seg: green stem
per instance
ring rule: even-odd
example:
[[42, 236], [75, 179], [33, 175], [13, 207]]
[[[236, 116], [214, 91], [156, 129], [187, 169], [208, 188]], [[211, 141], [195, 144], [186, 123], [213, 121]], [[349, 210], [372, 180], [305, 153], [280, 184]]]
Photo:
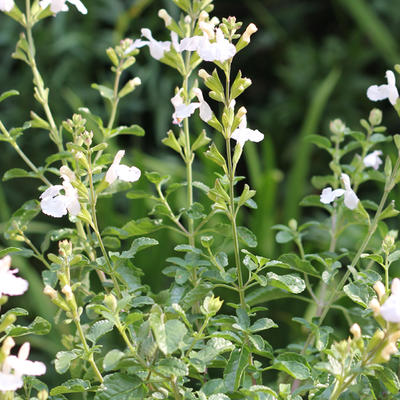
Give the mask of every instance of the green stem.
[[88, 345], [83, 331], [81, 326], [79, 317], [75, 308], [73, 310], [73, 319], [75, 324], [81, 341], [85, 352], [87, 354], [89, 354], [88, 360], [95, 373], [95, 374], [100, 382], [101, 383], [105, 382], [94, 360], [93, 353], [90, 353], [90, 349]]
[[246, 309], [245, 294], [245, 289], [243, 283], [243, 279], [241, 266], [240, 253], [239, 241], [236, 222], [236, 214], [234, 198], [234, 170], [232, 162], [232, 157], [231, 150], [230, 141], [229, 137], [226, 141], [226, 146], [229, 181], [229, 195], [230, 199], [229, 210], [229, 214], [228, 216], [231, 222], [234, 247], [234, 251], [236, 268], [238, 280], [238, 289], [240, 300], [240, 304], [242, 309]]
[[38, 169], [20, 148], [16, 142], [11, 136], [1, 121], [0, 122], [0, 129], [5, 136], [10, 140], [10, 143], [15, 150], [18, 154], [23, 160], [31, 169], [34, 173], [35, 172], [38, 176], [46, 185], [51, 186], [51, 184], [44, 175], [43, 173], [38, 170]]
[[43, 80], [38, 70], [35, 58], [35, 50], [33, 38], [32, 34], [32, 30], [33, 22], [31, 18], [30, 5], [30, 0], [26, 0], [26, 28], [28, 47], [28, 52], [27, 52], [29, 64], [32, 70], [33, 75], [34, 79], [34, 84], [37, 90], [37, 99], [41, 104], [46, 115], [48, 121], [50, 125], [50, 135], [51, 139], [55, 142], [60, 152], [64, 150], [63, 145], [61, 131], [59, 132], [54, 120], [53, 116], [48, 103], [48, 90], [44, 86]]
[[107, 130], [111, 130], [114, 124], [116, 116], [118, 106], [119, 102], [118, 89], [119, 91], [119, 84], [122, 71], [121, 72], [120, 67], [118, 67], [116, 71], [116, 72], [113, 91], [112, 108], [111, 112], [110, 119], [107, 126]]
[[92, 167], [92, 162], [91, 160], [92, 154], [89, 150], [88, 159], [89, 168], [88, 175], [89, 179], [90, 197], [90, 201], [92, 222], [91, 226], [94, 231], [96, 236], [102, 253], [105, 259], [106, 263], [108, 267], [108, 273], [113, 281], [114, 287], [119, 298], [121, 298], [121, 291], [117, 279], [116, 279], [112, 265], [106, 250], [98, 227], [97, 216], [96, 209], [97, 197], [95, 193], [93, 182]]

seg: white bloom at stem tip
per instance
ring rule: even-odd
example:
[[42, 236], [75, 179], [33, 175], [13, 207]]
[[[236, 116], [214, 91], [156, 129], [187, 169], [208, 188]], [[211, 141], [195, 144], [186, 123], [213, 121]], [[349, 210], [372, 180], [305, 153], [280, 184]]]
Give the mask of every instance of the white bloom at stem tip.
[[382, 163], [382, 161], [379, 156], [382, 155], [382, 151], [380, 150], [376, 150], [364, 157], [363, 162], [365, 167], [371, 167], [376, 170], [377, 170]]
[[396, 278], [392, 280], [391, 290], [391, 294], [389, 297], [381, 307], [380, 312], [381, 316], [387, 321], [396, 323], [400, 322], [400, 279]]
[[375, 85], [370, 86], [367, 90], [367, 96], [370, 100], [375, 101], [385, 100], [387, 97], [392, 105], [395, 105], [399, 96], [399, 94], [395, 84], [395, 77], [394, 73], [389, 69], [386, 73], [386, 78], [388, 83], [379, 86]]
[[0, 0], [0, 11], [9, 12], [11, 11], [14, 6], [14, 0]]
[[247, 119], [246, 115], [243, 115], [243, 116], [240, 123], [238, 128], [232, 133], [231, 138], [237, 141], [238, 144], [242, 147], [243, 147], [246, 141], [259, 142], [263, 140], [264, 136], [260, 131], [247, 128]]
[[[78, 197], [78, 191], [71, 185], [70, 180], [67, 175], [62, 175], [63, 180], [63, 184], [51, 186], [40, 196], [41, 201], [40, 205], [44, 214], [57, 218], [60, 218], [69, 212], [71, 216], [77, 216], [81, 209]], [[64, 190], [64, 194], [60, 193]]]
[[2, 370], [0, 373], [0, 391], [4, 392], [9, 391], [15, 391], [23, 386], [23, 381], [22, 376], [25, 375], [36, 376], [45, 374], [46, 370], [46, 367], [44, 363], [35, 360], [35, 362], [28, 360], [30, 349], [30, 344], [26, 341], [21, 347], [17, 356], [7, 356], [3, 364]]
[[28, 288], [28, 283], [25, 279], [15, 276], [16, 273], [18, 273], [18, 269], [10, 269], [11, 265], [11, 258], [8, 254], [7, 256], [0, 260], [0, 297], [4, 295], [20, 295], [24, 293]]
[[138, 180], [141, 175], [141, 170], [134, 166], [129, 167], [120, 163], [125, 154], [125, 150], [119, 150], [115, 156], [112, 164], [109, 168], [107, 172], [105, 177], [105, 181], [111, 185], [115, 180], [119, 179], [123, 181], [130, 182], [134, 182]]
[[344, 195], [344, 203], [346, 207], [352, 210], [356, 208], [358, 204], [359, 200], [357, 196], [351, 187], [350, 179], [348, 175], [344, 173], [341, 174], [341, 179], [343, 183], [345, 189], [338, 189], [334, 190], [330, 187], [324, 188], [320, 196], [321, 203], [325, 204], [329, 204], [335, 200], [335, 199]]
[[181, 94], [182, 90], [181, 88], [175, 96], [171, 98], [171, 102], [174, 107], [174, 112], [172, 115], [173, 123], [180, 126], [183, 120], [184, 119], [189, 117], [193, 114], [195, 110], [201, 106], [201, 104], [196, 102], [195, 103], [185, 104]]

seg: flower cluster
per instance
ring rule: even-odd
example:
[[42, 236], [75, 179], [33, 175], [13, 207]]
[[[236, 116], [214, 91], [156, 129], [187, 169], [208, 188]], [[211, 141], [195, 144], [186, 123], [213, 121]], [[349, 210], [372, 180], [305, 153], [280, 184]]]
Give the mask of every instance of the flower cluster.
[[359, 200], [357, 196], [351, 187], [350, 178], [347, 174], [343, 173], [341, 175], [341, 179], [345, 189], [336, 189], [334, 190], [330, 187], [324, 188], [321, 194], [320, 199], [321, 203], [328, 204], [332, 203], [335, 199], [340, 197], [344, 194], [344, 203], [347, 208], [353, 210], [357, 207]]

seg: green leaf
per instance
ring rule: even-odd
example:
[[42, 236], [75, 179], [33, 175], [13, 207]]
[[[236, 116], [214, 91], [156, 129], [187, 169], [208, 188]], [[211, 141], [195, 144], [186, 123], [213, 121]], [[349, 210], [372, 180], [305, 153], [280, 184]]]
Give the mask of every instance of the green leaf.
[[130, 258], [128, 259], [134, 258], [137, 252], [141, 251], [149, 247], [154, 246], [159, 244], [160, 243], [156, 240], [151, 238], [146, 237], [142, 237], [134, 240], [129, 250], [127, 251], [121, 252], [123, 253], [119, 256], [122, 258]]
[[141, 386], [142, 382], [138, 377], [132, 374], [128, 375], [120, 373], [116, 373], [108, 375], [104, 378], [104, 390], [96, 392], [94, 400], [124, 400], [144, 398], [145, 397], [137, 394], [135, 396], [135, 391]]
[[253, 333], [272, 328], [279, 327], [271, 319], [267, 318], [259, 318], [254, 324], [250, 326], [249, 331]]
[[226, 171], [227, 171], [226, 163], [225, 159], [222, 155], [218, 150], [214, 143], [212, 143], [209, 148], [204, 154], [207, 158], [211, 160], [222, 168]]
[[27, 326], [10, 326], [7, 330], [7, 335], [14, 337], [22, 336], [30, 334], [41, 335], [46, 335], [50, 332], [51, 328], [51, 324], [46, 320], [39, 316], [34, 319], [32, 323]]
[[181, 146], [175, 136], [172, 130], [169, 130], [167, 134], [168, 135], [167, 138], [162, 139], [162, 143], [167, 146], [171, 148], [177, 152], [181, 154], [182, 150]]
[[137, 220], [132, 220], [125, 225], [121, 228], [110, 227], [106, 228], [103, 232], [104, 235], [114, 235], [118, 236], [122, 239], [126, 239], [135, 236], [145, 235], [156, 231], [162, 228], [161, 221], [159, 220], [153, 220], [149, 218], [145, 217]]
[[157, 371], [159, 371], [164, 375], [177, 377], [189, 375], [189, 371], [188, 367], [185, 362], [179, 359], [175, 358], [170, 358], [166, 359], [163, 359], [157, 363]]
[[303, 292], [305, 289], [305, 281], [296, 275], [278, 275], [270, 271], [267, 275], [268, 283], [272, 286], [283, 289], [296, 294]]
[[120, 126], [115, 129], [112, 130], [107, 137], [109, 138], [113, 138], [119, 135], [125, 135], [144, 136], [145, 132], [143, 128], [138, 125], [132, 125], [130, 126]]
[[56, 396], [61, 394], [70, 393], [79, 393], [87, 391], [91, 386], [89, 381], [80, 379], [70, 379], [62, 384], [62, 385], [54, 387], [50, 392], [51, 397], [52, 396]]
[[114, 94], [113, 90], [103, 85], [98, 85], [100, 84], [93, 83], [91, 86], [92, 88], [97, 90], [103, 98], [105, 98], [111, 101], [113, 100]]
[[112, 331], [114, 325], [111, 321], [107, 320], [101, 320], [96, 322], [90, 327], [88, 334], [87, 332], [86, 337], [86, 338], [92, 342], [94, 345], [100, 337], [111, 331]]
[[19, 248], [13, 247], [9, 247], [2, 250], [0, 250], [0, 258], [3, 258], [9, 254], [14, 253], [15, 253], [23, 251], [24, 250]]
[[178, 349], [184, 337], [187, 332], [187, 328], [183, 323], [178, 320], [169, 320], [164, 324], [165, 315], [159, 306], [157, 305], [152, 307], [149, 319], [150, 325], [153, 331], [158, 346], [161, 351], [166, 355], [171, 354]]
[[389, 368], [384, 366], [383, 369], [378, 369], [375, 373], [376, 378], [389, 390], [391, 394], [396, 394], [399, 392], [400, 388], [400, 382], [398, 376]]
[[201, 147], [208, 144], [211, 140], [209, 137], [207, 137], [205, 130], [202, 130], [202, 132], [200, 134], [194, 142], [191, 149], [193, 152], [200, 148]]
[[7, 171], [6, 172], [3, 176], [3, 181], [7, 181], [8, 180], [18, 178], [38, 178], [38, 174], [34, 173], [36, 172], [27, 171], [21, 168], [14, 168]]
[[243, 226], [239, 226], [237, 229], [238, 235], [239, 235], [239, 239], [247, 245], [247, 246], [252, 248], [257, 247], [257, 239], [254, 233], [249, 229]]
[[277, 243], [284, 244], [282, 243], [287, 243], [293, 240], [294, 238], [293, 234], [291, 232], [285, 231], [279, 231], [276, 235], [275, 239]]
[[374, 291], [367, 285], [361, 282], [357, 281], [356, 282], [352, 282], [346, 285], [343, 289], [347, 296], [356, 303], [360, 305], [365, 308], [367, 308], [370, 301], [374, 296]]
[[71, 361], [72, 361], [77, 358], [78, 358], [78, 354], [76, 352], [72, 351], [61, 351], [56, 354], [55, 364], [55, 368], [57, 372], [57, 373], [62, 374], [66, 372], [67, 372], [70, 367]]
[[287, 352], [279, 355], [271, 367], [268, 368], [280, 370], [285, 372], [294, 378], [300, 380], [304, 380], [310, 378], [310, 371], [307, 362], [304, 357], [296, 353]]
[[16, 90], [8, 90], [10, 91], [3, 92], [0, 96], [0, 103], [9, 97], [19, 95], [19, 92]]
[[208, 295], [210, 291], [212, 286], [209, 284], [203, 282], [198, 285], [185, 294], [180, 304], [183, 309], [186, 310], [194, 305], [196, 302], [201, 301]]
[[384, 261], [382, 256], [377, 254], [362, 254], [361, 257], [362, 258], [370, 259], [374, 261], [382, 266], [384, 266]]
[[388, 256], [388, 262], [391, 263], [392, 263], [400, 259], [400, 250], [397, 250], [395, 251]]
[[[314, 268], [310, 262], [306, 260], [302, 260], [300, 257], [295, 254], [289, 253], [290, 254], [285, 254], [278, 258], [283, 263], [283, 267], [285, 264], [289, 265], [291, 269], [308, 274], [313, 276], [318, 277], [320, 276], [319, 272]], [[282, 265], [276, 265], [279, 267]]]
[[250, 353], [245, 346], [240, 349], [235, 349], [231, 354], [225, 369], [224, 372], [224, 382], [227, 389], [231, 392], [235, 392], [238, 390], [244, 372], [246, 368], [249, 364], [249, 359]]
[[119, 362], [125, 355], [124, 353], [119, 350], [115, 349], [113, 349], [107, 353], [103, 360], [103, 367], [105, 371], [109, 371], [115, 369], [116, 369], [117, 366]]
[[316, 135], [312, 134], [305, 137], [305, 141], [316, 145], [320, 148], [327, 150], [329, 152], [330, 152], [332, 145], [329, 139], [325, 137], [318, 135]]

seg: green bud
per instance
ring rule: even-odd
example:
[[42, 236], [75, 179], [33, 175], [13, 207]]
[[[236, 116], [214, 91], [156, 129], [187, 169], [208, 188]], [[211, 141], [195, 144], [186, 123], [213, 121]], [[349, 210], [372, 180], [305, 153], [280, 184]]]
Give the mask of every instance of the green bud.
[[203, 236], [200, 238], [202, 246], [206, 248], [210, 248], [212, 245], [214, 241], [214, 237], [212, 236]]
[[16, 318], [15, 314], [10, 313], [10, 314], [7, 315], [0, 324], [0, 332], [4, 332], [9, 326], [15, 322], [17, 318]]
[[61, 257], [67, 258], [71, 256], [72, 254], [72, 244], [71, 242], [67, 240], [64, 240], [59, 242], [59, 253]]
[[291, 219], [288, 224], [289, 228], [293, 231], [297, 231], [298, 225], [297, 221], [295, 219]]
[[47, 400], [49, 395], [47, 391], [46, 390], [42, 390], [40, 391], [39, 391], [37, 395], [38, 399], [39, 400]]
[[385, 171], [385, 176], [389, 178], [391, 176], [392, 172], [392, 164], [391, 160], [389, 156], [387, 156], [385, 162], [384, 173]]
[[104, 299], [104, 303], [111, 311], [115, 312], [117, 309], [117, 301], [114, 295], [110, 293], [110, 294], [105, 295]]
[[337, 136], [342, 139], [347, 129], [346, 125], [340, 119], [336, 119], [332, 121], [331, 120], [329, 127], [332, 134]]
[[400, 150], [400, 136], [399, 134], [395, 134], [397, 135], [394, 135], [394, 141], [396, 146], [399, 152]]
[[376, 108], [372, 109], [369, 115], [369, 121], [372, 126], [376, 126], [381, 124], [382, 120], [382, 111], [379, 109]]
[[114, 49], [110, 47], [106, 51], [107, 54], [112, 63], [117, 67], [119, 64], [118, 56], [117, 55]]

